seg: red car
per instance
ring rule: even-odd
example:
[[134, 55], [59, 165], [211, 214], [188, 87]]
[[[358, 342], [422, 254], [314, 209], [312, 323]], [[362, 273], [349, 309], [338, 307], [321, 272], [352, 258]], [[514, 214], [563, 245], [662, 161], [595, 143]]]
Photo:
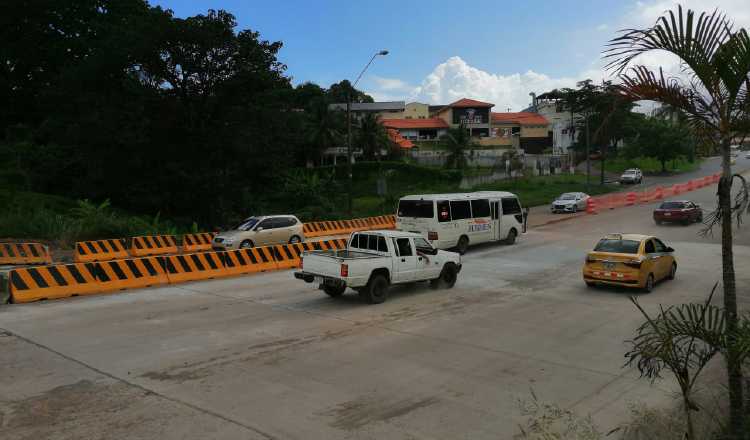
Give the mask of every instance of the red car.
[[703, 218], [703, 213], [701, 207], [691, 201], [664, 201], [653, 213], [653, 217], [656, 224], [660, 224], [664, 222], [678, 222], [687, 225], [694, 222], [702, 222]]

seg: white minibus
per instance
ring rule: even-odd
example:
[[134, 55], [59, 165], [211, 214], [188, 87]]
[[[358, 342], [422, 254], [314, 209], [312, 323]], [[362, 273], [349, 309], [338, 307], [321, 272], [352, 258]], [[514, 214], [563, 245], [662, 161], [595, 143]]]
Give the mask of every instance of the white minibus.
[[463, 255], [469, 245], [494, 241], [504, 241], [510, 244], [514, 243], [519, 234], [526, 232], [526, 216], [516, 195], [508, 192], [492, 191], [483, 191], [470, 193], [411, 195], [403, 197], [399, 200], [395, 226], [399, 230], [420, 233], [437, 249], [448, 249], [455, 248]]

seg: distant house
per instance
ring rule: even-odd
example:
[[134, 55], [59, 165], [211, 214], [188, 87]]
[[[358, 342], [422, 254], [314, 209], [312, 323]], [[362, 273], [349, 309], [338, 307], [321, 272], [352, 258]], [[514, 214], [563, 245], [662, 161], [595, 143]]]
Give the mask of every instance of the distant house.
[[532, 93], [532, 105], [524, 111], [534, 112], [544, 117], [549, 121], [552, 137], [552, 146], [554, 153], [561, 154], [567, 153], [569, 148], [576, 142], [578, 135], [576, 129], [576, 125], [583, 116], [566, 109], [562, 100], [563, 96], [557, 89], [537, 96]]
[[494, 112], [491, 114], [492, 122], [493, 134], [495, 138], [501, 140], [500, 145], [506, 145], [521, 149], [525, 152], [531, 154], [541, 154], [543, 151], [552, 147], [552, 135], [549, 122], [545, 117], [539, 114], [531, 112], [516, 112], [498, 113]]
[[[405, 101], [388, 101], [386, 102], [362, 103], [352, 103], [351, 106], [352, 117], [355, 119], [361, 118], [364, 114], [374, 114], [381, 118], [387, 119], [390, 118], [404, 118], [404, 114], [406, 107]], [[330, 110], [346, 111], [346, 103], [335, 103], [328, 106]]]
[[437, 140], [446, 133], [449, 126], [443, 118], [427, 118], [425, 119], [381, 119], [382, 125], [388, 129], [397, 130], [403, 138], [414, 141], [426, 141]]

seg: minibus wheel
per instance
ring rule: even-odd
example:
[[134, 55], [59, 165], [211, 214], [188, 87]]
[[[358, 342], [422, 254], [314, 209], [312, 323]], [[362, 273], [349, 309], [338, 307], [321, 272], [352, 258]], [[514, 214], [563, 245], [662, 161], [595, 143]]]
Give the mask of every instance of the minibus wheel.
[[456, 249], [459, 254], [464, 255], [467, 251], [469, 244], [469, 240], [467, 236], [461, 236], [457, 244]]

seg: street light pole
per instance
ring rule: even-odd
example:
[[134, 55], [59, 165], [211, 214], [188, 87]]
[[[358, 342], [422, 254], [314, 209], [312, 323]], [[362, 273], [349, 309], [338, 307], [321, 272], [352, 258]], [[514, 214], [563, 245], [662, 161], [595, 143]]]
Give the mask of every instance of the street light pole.
[[352, 165], [353, 159], [353, 154], [351, 132], [351, 116], [352, 92], [367, 69], [372, 63], [377, 56], [384, 56], [390, 53], [386, 50], [381, 50], [373, 55], [369, 62], [365, 66], [359, 74], [355, 81], [347, 92], [347, 101], [346, 105], [347, 117], [347, 164], [348, 186], [348, 213], [350, 217], [353, 215], [353, 199], [352, 195], [353, 189], [353, 169]]

